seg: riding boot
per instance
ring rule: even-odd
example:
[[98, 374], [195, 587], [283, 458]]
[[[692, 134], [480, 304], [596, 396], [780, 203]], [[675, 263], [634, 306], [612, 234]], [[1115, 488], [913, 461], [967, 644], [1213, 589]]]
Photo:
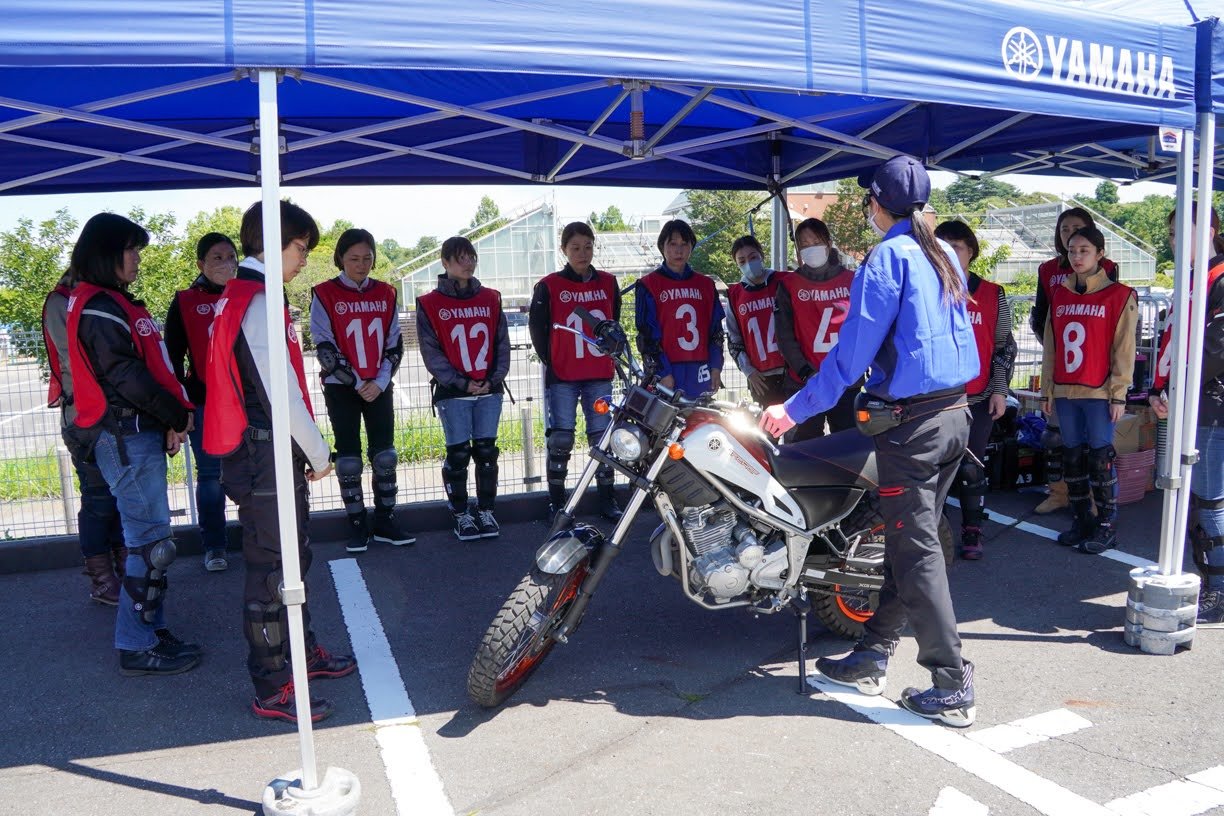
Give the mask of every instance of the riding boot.
[[121, 583], [120, 578], [116, 576], [112, 562], [110, 553], [103, 553], [85, 558], [83, 574], [89, 577], [92, 583], [90, 599], [108, 606], [116, 606], [118, 602]]
[[1092, 536], [1095, 529], [1095, 519], [1092, 510], [1086, 450], [1082, 446], [1064, 448], [1064, 481], [1067, 487], [1068, 499], [1074, 515], [1072, 527], [1058, 536], [1058, 543], [1067, 546], [1078, 546], [1086, 539]]

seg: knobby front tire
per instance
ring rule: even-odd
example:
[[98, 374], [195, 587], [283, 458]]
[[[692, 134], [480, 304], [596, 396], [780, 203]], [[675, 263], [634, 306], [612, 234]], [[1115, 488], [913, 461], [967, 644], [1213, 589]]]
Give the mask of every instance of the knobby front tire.
[[589, 560], [585, 559], [564, 575], [550, 575], [534, 569], [524, 577], [507, 599], [487, 630], [475, 654], [468, 676], [468, 693], [473, 702], [487, 709], [498, 706], [516, 692], [548, 655], [555, 643], [549, 635], [564, 618], [589, 570]]

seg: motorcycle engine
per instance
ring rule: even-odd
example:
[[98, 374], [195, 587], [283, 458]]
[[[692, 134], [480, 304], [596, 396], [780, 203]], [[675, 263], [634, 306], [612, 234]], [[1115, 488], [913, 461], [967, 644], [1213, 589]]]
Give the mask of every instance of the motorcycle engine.
[[681, 509], [679, 513], [683, 534], [692, 554], [690, 566], [690, 582], [696, 591], [706, 590], [717, 600], [730, 600], [743, 594], [749, 588], [751, 571], [760, 564], [765, 555], [765, 550], [752, 529], [737, 517], [733, 510], [721, 503]]

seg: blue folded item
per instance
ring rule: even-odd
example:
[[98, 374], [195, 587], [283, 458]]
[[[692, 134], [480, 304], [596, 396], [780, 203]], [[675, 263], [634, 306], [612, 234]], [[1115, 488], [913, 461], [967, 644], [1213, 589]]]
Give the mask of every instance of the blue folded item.
[[1036, 413], [1031, 413], [1018, 418], [1016, 437], [1019, 445], [1036, 449], [1044, 449], [1041, 440], [1048, 421], [1042, 416]]

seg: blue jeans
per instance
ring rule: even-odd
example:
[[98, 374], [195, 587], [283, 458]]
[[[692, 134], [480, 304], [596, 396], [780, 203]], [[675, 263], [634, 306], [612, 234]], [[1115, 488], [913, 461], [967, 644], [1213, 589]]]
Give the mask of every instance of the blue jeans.
[[[1205, 500], [1218, 500], [1224, 497], [1224, 427], [1212, 426], [1198, 426], [1196, 444], [1199, 450], [1199, 460], [1193, 467], [1191, 484], [1193, 495]], [[1212, 538], [1224, 536], [1224, 508], [1201, 508], [1198, 512], [1198, 520], [1205, 533]], [[1205, 554], [1210, 567], [1224, 567], [1224, 547], [1214, 547]], [[1224, 590], [1224, 575], [1208, 576], [1208, 588], [1215, 590]]]
[[1055, 407], [1065, 447], [1076, 447], [1086, 444], [1091, 448], [1100, 448], [1113, 445], [1114, 423], [1110, 420], [1108, 399], [1079, 399], [1057, 398]]
[[196, 469], [196, 503], [202, 542], [206, 551], [226, 548], [225, 525], [225, 497], [220, 483], [221, 467], [220, 458], [205, 453], [202, 446], [202, 433], [204, 422], [204, 406], [197, 406], [194, 415], [195, 429], [190, 433], [189, 438]]
[[602, 397], [611, 402], [612, 386], [611, 381], [585, 381], [581, 382], [557, 382], [548, 386], [545, 397], [546, 427], [550, 430], [575, 430], [577, 407], [580, 402], [585, 419], [587, 439], [593, 443], [598, 440], [611, 420], [610, 413], [599, 414], [594, 411], [594, 402]]
[[435, 407], [443, 428], [446, 446], [459, 445], [474, 439], [496, 439], [502, 408], [503, 394], [490, 394], [477, 397], [467, 397], [444, 399], [437, 402]]
[[[167, 464], [164, 449], [164, 434], [159, 431], [144, 431], [116, 438], [110, 431], [102, 430], [94, 447], [97, 463], [116, 500], [129, 553], [125, 570], [130, 578], [142, 578], [148, 570], [143, 554], [143, 547], [171, 537], [170, 517], [167, 493]], [[134, 603], [125, 584], [121, 592], [116, 616], [114, 640], [116, 649], [141, 651], [149, 649], [159, 641], [154, 631], [165, 626], [164, 604], [158, 608], [154, 624], [145, 624], [133, 607]]]

